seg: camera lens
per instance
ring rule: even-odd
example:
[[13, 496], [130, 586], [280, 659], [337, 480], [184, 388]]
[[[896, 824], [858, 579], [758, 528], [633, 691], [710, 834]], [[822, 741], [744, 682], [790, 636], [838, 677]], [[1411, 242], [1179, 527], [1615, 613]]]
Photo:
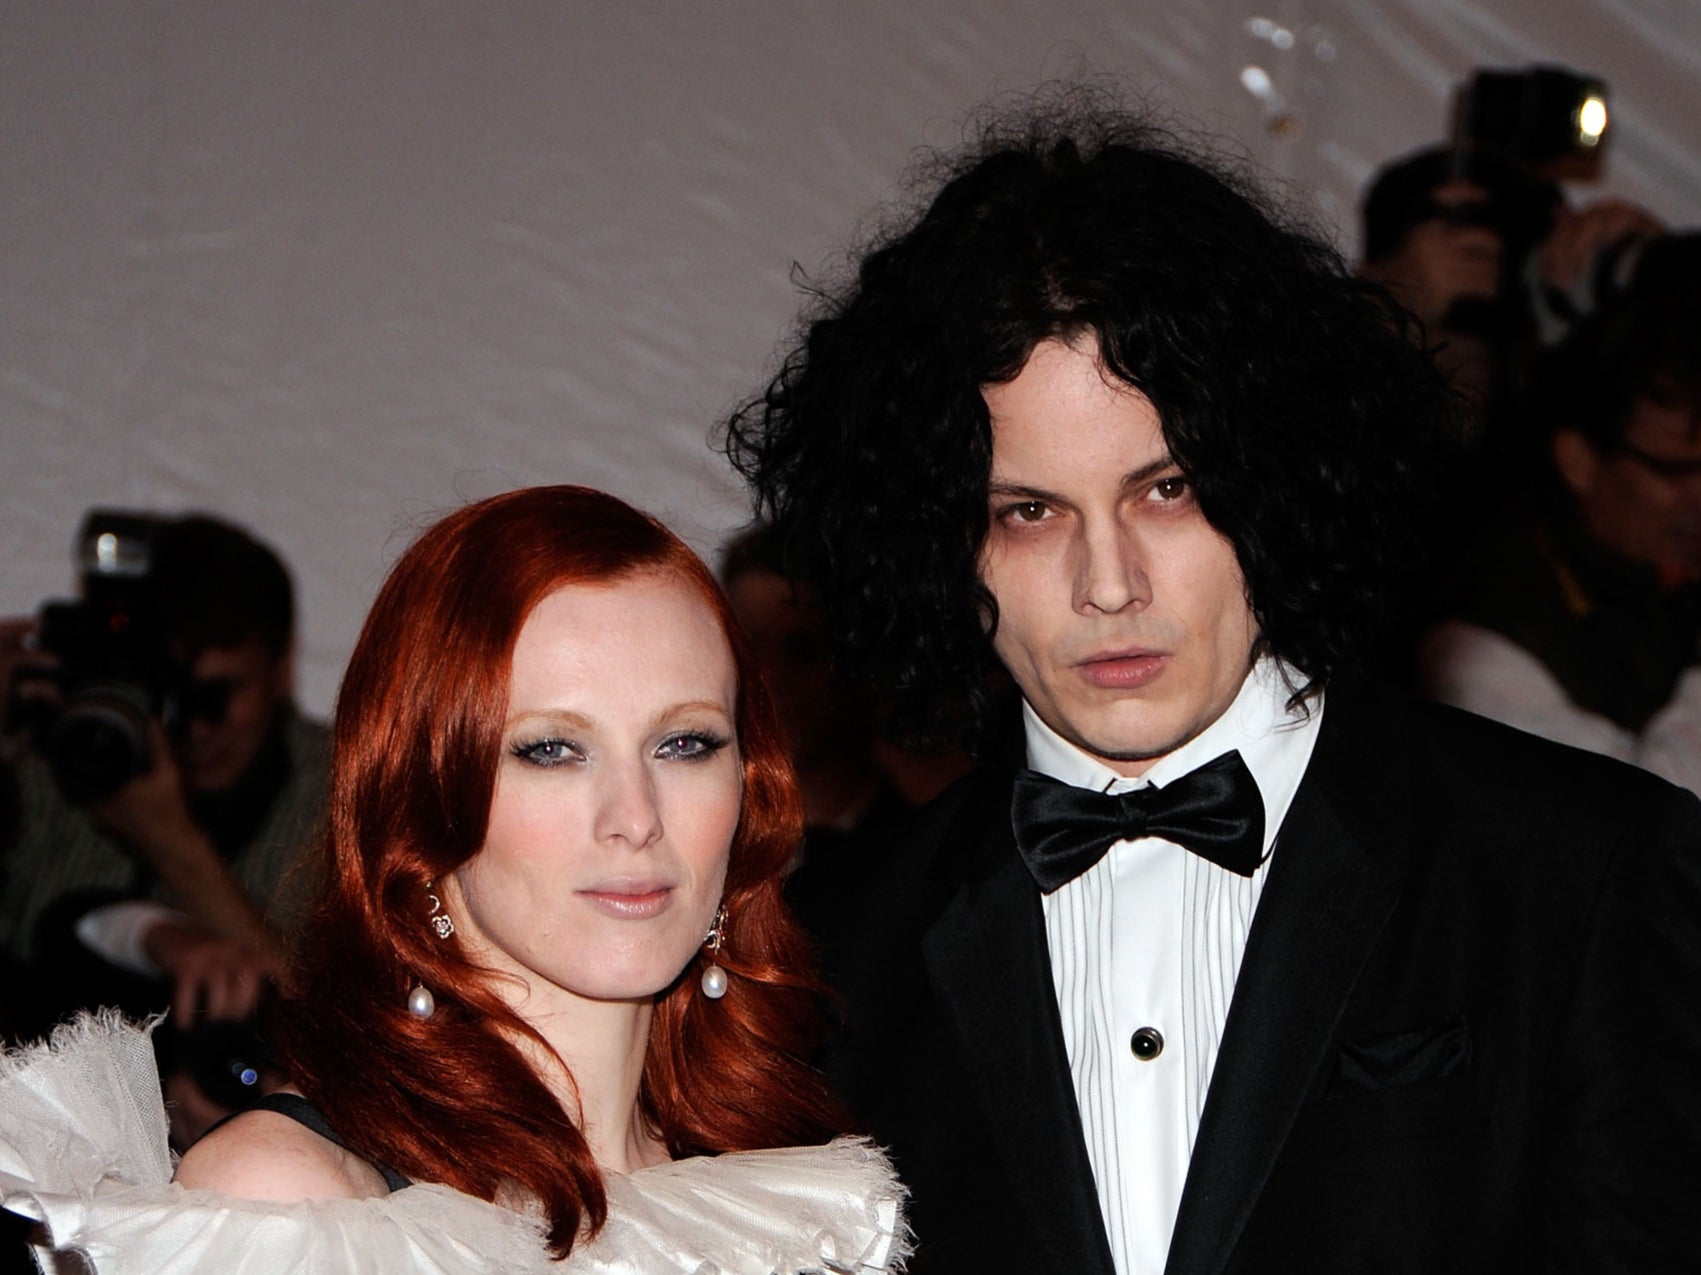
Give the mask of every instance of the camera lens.
[[44, 752], [59, 784], [72, 801], [95, 802], [113, 793], [129, 779], [146, 771], [150, 764], [148, 741], [149, 699], [145, 689], [131, 683], [108, 681], [79, 686], [69, 695], [46, 740]]
[[211, 1100], [228, 1109], [239, 1110], [253, 1105], [261, 1095], [259, 1084], [262, 1070], [270, 1064], [270, 1051], [253, 1021], [230, 1022], [216, 1021], [206, 1023], [177, 1037], [177, 1060]]

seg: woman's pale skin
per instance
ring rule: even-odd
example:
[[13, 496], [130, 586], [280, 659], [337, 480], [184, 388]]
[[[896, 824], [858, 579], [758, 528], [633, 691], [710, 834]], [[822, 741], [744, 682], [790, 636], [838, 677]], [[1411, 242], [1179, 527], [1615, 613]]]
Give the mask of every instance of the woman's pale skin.
[[[528, 616], [515, 643], [502, 754], [485, 841], [479, 853], [436, 885], [470, 959], [493, 972], [493, 985], [554, 1053], [525, 1038], [514, 1042], [582, 1130], [602, 1170], [619, 1174], [665, 1161], [666, 1149], [640, 1117], [637, 1100], [655, 996], [673, 982], [702, 943], [720, 901], [742, 794], [742, 769], [735, 734], [736, 671], [719, 619], [691, 585], [652, 572], [601, 585], [568, 585], [547, 596]], [[237, 1117], [191, 1148], [178, 1167], [177, 1182], [241, 1197], [278, 1200], [379, 1196], [388, 1191], [374, 1166], [276, 1112], [256, 1111]]]

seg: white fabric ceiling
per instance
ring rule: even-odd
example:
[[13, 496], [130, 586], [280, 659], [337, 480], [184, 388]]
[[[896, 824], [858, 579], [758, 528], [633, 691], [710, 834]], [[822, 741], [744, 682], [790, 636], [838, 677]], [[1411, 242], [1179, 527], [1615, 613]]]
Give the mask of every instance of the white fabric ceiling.
[[697, 3], [398, 0], [0, 0], [0, 228], [0, 422], [6, 478], [0, 512], [0, 614], [22, 613], [73, 585], [67, 549], [81, 511], [92, 504], [223, 511], [276, 543], [294, 566], [302, 597], [302, 700], [324, 712], [366, 604], [401, 545], [436, 510], [517, 485], [570, 480], [605, 487], [662, 515], [706, 553], [745, 515], [741, 492], [705, 440], [716, 417], [759, 381], [797, 305], [790, 271], [830, 269], [857, 225], [890, 196], [914, 147], [952, 143], [967, 112], [993, 95], [1084, 72], [1107, 74], [1252, 156], [1351, 248], [1356, 191], [1378, 162], [1442, 135], [1451, 88], [1473, 65], [1563, 61], [1611, 80], [1618, 134], [1604, 187], [1685, 225], [1701, 211], [1701, 124], [1691, 89], [1701, 69], [1701, 5], [1694, 0], [1407, 0], [1362, 4], [1347, 0], [889, 0]]

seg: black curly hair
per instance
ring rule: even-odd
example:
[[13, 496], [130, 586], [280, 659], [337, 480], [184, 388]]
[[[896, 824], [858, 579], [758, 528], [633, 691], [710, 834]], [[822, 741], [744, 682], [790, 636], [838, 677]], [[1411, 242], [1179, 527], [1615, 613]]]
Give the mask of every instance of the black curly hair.
[[820, 289], [773, 381], [727, 420], [723, 445], [781, 539], [788, 573], [820, 589], [846, 673], [899, 692], [913, 736], [984, 727], [997, 607], [977, 576], [977, 555], [986, 531], [992, 434], [981, 387], [1014, 379], [1039, 341], [1095, 336], [1105, 366], [1155, 404], [1173, 457], [1195, 486], [1204, 516], [1235, 545], [1264, 646], [1299, 671], [1296, 701], [1346, 666], [1374, 660], [1399, 583], [1416, 571], [1430, 529], [1417, 508], [1432, 453], [1448, 435], [1453, 402], [1431, 361], [1406, 336], [1403, 317], [1379, 291], [1354, 279], [1334, 251], [1273, 206], [1244, 179], [1135, 117], [1075, 101], [988, 126], [966, 156], [933, 161], [933, 199], [858, 255], [852, 279]]

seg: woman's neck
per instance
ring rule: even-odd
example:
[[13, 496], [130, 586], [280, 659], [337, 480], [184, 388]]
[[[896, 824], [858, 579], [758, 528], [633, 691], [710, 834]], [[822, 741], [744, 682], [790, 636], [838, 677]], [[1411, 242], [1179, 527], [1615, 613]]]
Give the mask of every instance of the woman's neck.
[[649, 1002], [586, 1000], [557, 988], [535, 989], [512, 1007], [553, 1049], [559, 1061], [527, 1038], [519, 1047], [568, 1113], [575, 1116], [598, 1166], [609, 1172], [625, 1173], [668, 1159], [666, 1149], [645, 1126], [638, 1108], [638, 1094], [646, 1055], [653, 1008]]
[[[607, 1172], [624, 1173], [669, 1159], [665, 1146], [646, 1128], [637, 1105], [654, 1006], [651, 997], [634, 1000], [596, 1000], [574, 994], [531, 971], [476, 934], [473, 924], [456, 930], [474, 963], [498, 973], [494, 986], [509, 1008], [541, 1037], [548, 1049], [529, 1036], [516, 1036], [512, 1042], [583, 1133], [596, 1163]], [[444, 880], [446, 910], [462, 917], [469, 913], [455, 877]]]

